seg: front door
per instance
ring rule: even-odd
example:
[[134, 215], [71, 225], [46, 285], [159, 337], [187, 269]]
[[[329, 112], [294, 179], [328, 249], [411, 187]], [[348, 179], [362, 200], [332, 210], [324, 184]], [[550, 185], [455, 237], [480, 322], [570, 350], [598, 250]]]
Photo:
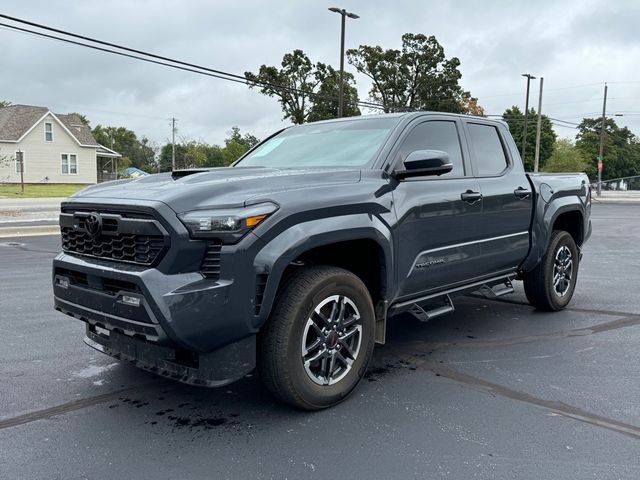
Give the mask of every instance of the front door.
[[477, 264], [480, 254], [479, 240], [482, 236], [482, 201], [477, 180], [473, 177], [466, 147], [460, 141], [461, 123], [458, 119], [430, 117], [409, 128], [394, 154], [397, 168], [401, 168], [403, 160], [412, 152], [418, 150], [439, 150], [447, 152], [453, 164], [453, 171], [438, 177], [412, 177], [400, 181], [393, 192], [394, 201], [398, 222], [395, 232], [397, 286], [396, 298], [401, 299], [442, 290], [481, 274]]

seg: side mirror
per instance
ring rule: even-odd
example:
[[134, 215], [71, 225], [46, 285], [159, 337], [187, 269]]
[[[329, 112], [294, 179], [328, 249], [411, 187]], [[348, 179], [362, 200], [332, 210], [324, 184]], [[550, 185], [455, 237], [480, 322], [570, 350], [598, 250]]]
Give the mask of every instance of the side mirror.
[[449, 156], [446, 152], [435, 150], [418, 150], [409, 154], [403, 163], [404, 169], [395, 172], [395, 176], [399, 179], [417, 176], [427, 176], [440, 175], [448, 173], [453, 169]]

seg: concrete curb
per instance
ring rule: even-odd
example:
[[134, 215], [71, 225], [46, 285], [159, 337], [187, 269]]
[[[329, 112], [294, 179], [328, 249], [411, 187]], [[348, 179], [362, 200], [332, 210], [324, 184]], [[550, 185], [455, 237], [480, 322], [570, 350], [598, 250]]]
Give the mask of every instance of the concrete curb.
[[9, 227], [4, 227], [0, 228], [0, 238], [46, 235], [60, 235], [60, 227], [57, 225], [42, 225], [40, 226], [31, 226]]

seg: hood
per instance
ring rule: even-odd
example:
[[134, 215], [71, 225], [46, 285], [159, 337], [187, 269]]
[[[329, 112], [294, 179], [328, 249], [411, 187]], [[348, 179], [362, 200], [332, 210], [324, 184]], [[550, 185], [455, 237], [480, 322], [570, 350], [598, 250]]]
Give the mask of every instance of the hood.
[[81, 202], [100, 199], [147, 200], [161, 201], [179, 213], [193, 209], [211, 207], [234, 207], [269, 199], [270, 194], [302, 189], [309, 190], [320, 187], [343, 184], [359, 183], [361, 174], [359, 170], [327, 169], [279, 169], [259, 167], [223, 167], [179, 177], [168, 173], [155, 174], [131, 180], [120, 180], [90, 186], [71, 196], [69, 200]]

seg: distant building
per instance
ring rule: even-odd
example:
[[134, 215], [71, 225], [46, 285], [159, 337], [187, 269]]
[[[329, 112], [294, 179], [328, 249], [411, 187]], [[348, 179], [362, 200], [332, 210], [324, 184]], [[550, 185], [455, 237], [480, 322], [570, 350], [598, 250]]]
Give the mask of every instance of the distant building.
[[45, 107], [22, 105], [12, 105], [0, 109], [0, 183], [17, 183], [21, 182], [19, 166], [16, 161], [16, 153], [20, 151], [23, 155], [25, 183], [73, 183], [88, 184], [115, 179], [117, 158], [122, 156], [116, 152], [97, 143], [88, 126], [83, 123], [77, 114], [55, 114]]

